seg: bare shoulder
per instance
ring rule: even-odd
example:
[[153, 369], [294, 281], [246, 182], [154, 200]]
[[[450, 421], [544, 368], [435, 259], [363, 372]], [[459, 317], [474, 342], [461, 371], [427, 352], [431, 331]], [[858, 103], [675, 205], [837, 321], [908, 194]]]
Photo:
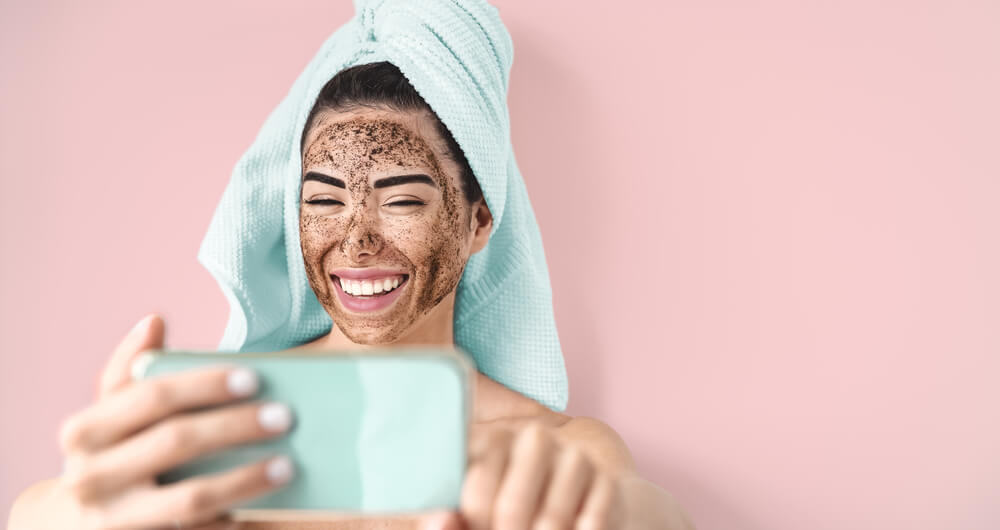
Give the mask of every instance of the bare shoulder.
[[630, 450], [622, 437], [610, 426], [599, 419], [584, 416], [572, 417], [572, 418], [557, 429], [559, 438], [566, 442], [578, 445], [590, 455], [598, 466], [616, 473], [636, 471], [636, 466]]
[[508, 388], [479, 373], [477, 379], [475, 414], [475, 423], [501, 423], [509, 426], [518, 427], [530, 423], [539, 422], [554, 429], [558, 439], [565, 443], [573, 444], [585, 451], [599, 467], [617, 472], [635, 471], [636, 467], [631, 452], [621, 436], [610, 426], [599, 419], [583, 416], [576, 417], [553, 411], [540, 403]]
[[572, 417], [554, 411], [538, 402], [504, 386], [481, 373], [477, 372], [475, 388], [473, 422], [478, 423], [488, 423], [502, 420], [506, 423], [516, 423], [534, 421], [540, 421], [548, 426], [557, 427], [566, 423]]

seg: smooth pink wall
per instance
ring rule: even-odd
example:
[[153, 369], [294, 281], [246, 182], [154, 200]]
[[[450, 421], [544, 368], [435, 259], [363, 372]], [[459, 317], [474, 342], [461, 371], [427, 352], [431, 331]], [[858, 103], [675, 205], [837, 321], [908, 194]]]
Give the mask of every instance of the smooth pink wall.
[[[510, 100], [515, 147], [547, 245], [557, 314], [571, 379], [570, 414], [602, 417], [623, 435], [647, 476], [676, 494], [701, 529], [1000, 529], [1000, 154], [1000, 4], [993, 1], [843, 2], [618, 2], [497, 1], [516, 45]], [[98, 371], [121, 335], [147, 311], [165, 315], [170, 347], [214, 347], [228, 314], [224, 298], [194, 255], [236, 160], [322, 41], [352, 14], [350, 2], [221, 2], [3, 2], [0, 6], [0, 407], [0, 503], [6, 511], [18, 490], [61, 469], [55, 434], [61, 419], [89, 403]]]

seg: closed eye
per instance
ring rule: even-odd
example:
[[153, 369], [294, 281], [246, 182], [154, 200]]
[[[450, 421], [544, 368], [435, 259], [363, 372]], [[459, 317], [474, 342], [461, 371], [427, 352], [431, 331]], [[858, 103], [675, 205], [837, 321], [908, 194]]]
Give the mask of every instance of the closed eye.
[[311, 200], [304, 201], [308, 204], [327, 205], [339, 204], [343, 205], [344, 203], [340, 201], [332, 199], [315, 199]]
[[405, 200], [401, 201], [398, 201], [386, 204], [389, 206], [404, 206], [418, 205], [422, 205], [427, 204], [421, 201], [415, 200]]

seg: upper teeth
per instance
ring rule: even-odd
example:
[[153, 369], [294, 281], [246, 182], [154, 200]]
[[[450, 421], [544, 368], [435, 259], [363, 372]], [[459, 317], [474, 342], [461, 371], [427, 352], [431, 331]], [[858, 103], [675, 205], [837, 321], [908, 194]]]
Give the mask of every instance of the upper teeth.
[[381, 278], [358, 280], [352, 280], [341, 278], [339, 280], [342, 288], [346, 293], [354, 295], [370, 295], [390, 291], [398, 286], [404, 277], [400, 275]]

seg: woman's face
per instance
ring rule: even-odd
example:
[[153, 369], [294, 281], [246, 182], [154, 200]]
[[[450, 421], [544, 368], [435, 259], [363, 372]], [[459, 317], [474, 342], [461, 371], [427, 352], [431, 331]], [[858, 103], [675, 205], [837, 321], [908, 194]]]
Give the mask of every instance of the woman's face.
[[456, 288], [474, 243], [475, 221], [461, 191], [458, 166], [444, 155], [444, 141], [435, 130], [429, 114], [365, 109], [346, 112], [325, 111], [318, 114], [307, 136], [303, 153], [302, 190], [300, 200], [300, 240], [307, 277], [318, 299], [344, 335], [357, 344], [382, 344], [397, 341]]

